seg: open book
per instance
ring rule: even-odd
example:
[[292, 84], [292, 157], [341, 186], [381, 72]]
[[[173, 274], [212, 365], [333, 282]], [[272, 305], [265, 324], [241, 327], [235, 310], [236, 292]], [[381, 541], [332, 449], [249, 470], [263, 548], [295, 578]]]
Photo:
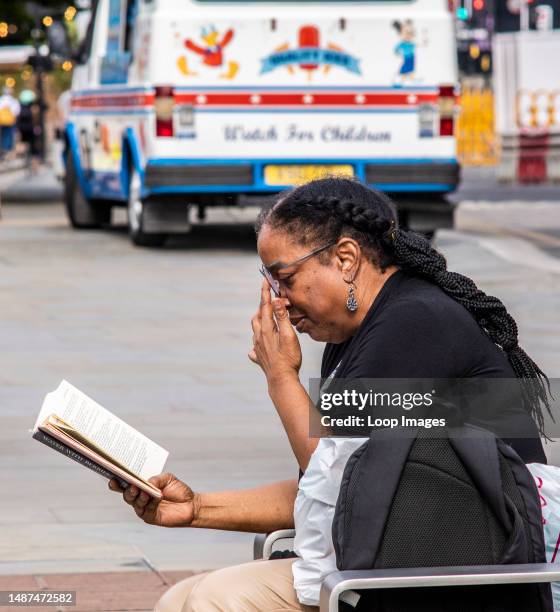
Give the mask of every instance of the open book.
[[157, 499], [161, 499], [161, 492], [147, 481], [150, 477], [161, 473], [169, 453], [165, 450], [104, 408], [69, 383], [63, 380], [57, 389], [46, 396], [33, 429], [33, 438], [49, 446], [107, 478], [116, 478], [123, 489], [132, 484]]

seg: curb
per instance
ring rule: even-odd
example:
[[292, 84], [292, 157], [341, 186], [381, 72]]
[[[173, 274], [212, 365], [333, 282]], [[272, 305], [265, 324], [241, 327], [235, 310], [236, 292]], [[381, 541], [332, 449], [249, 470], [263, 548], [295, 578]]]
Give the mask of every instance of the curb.
[[532, 229], [553, 228], [560, 228], [560, 195], [557, 201], [549, 200], [535, 200], [531, 202], [519, 200], [514, 200], [507, 202], [500, 202], [463, 200], [456, 205], [454, 216], [455, 228], [459, 230], [476, 231], [486, 231], [489, 227], [492, 231], [499, 230], [509, 230], [520, 231]]
[[21, 175], [21, 170], [14, 174], [14, 180], [4, 187], [0, 187], [0, 193], [3, 203], [44, 203], [61, 202], [63, 199], [63, 186], [54, 179], [50, 173], [50, 169], [46, 168], [40, 168], [37, 173]]
[[36, 193], [28, 189], [19, 189], [15, 192], [10, 188], [7, 189], [0, 194], [3, 204], [28, 203], [60, 203], [63, 199], [63, 189], [54, 188], [50, 188], [41, 190]]
[[4, 167], [1, 163], [0, 166], [0, 176], [2, 176], [11, 172], [16, 172], [22, 170], [26, 168], [26, 164], [24, 163], [20, 163], [20, 164], [8, 167]]
[[438, 238], [445, 240], [469, 242], [487, 251], [502, 260], [519, 266], [531, 268], [555, 274], [560, 274], [560, 259], [549, 255], [524, 238], [515, 237], [504, 231], [502, 235], [496, 235], [493, 231], [491, 235], [485, 236], [478, 233], [469, 233], [459, 229], [454, 231], [446, 230], [439, 230], [436, 235], [436, 243]]

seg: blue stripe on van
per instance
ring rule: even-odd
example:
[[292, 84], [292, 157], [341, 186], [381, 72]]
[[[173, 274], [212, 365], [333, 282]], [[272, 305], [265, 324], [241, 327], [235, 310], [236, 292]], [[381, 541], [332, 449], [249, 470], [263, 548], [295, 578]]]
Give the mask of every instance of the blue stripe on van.
[[[353, 164], [356, 178], [365, 181], [365, 166], [373, 164], [379, 165], [404, 164], [414, 165], [421, 163], [457, 163], [456, 158], [421, 158], [345, 159], [272, 159], [254, 158], [232, 159], [216, 159], [153, 158], [147, 160], [146, 164], [151, 166], [216, 165], [228, 164], [233, 165], [250, 163], [254, 165], [254, 180], [252, 185], [196, 185], [144, 187], [143, 196], [156, 195], [202, 193], [277, 193], [287, 187], [268, 185], [264, 182], [264, 166], [271, 164], [289, 165], [294, 164]], [[111, 199], [126, 199], [125, 185], [121, 174], [108, 172], [88, 172], [87, 185], [90, 196]], [[378, 184], [372, 183], [373, 186], [383, 190], [397, 193], [432, 192], [444, 193], [456, 189], [456, 184], [432, 183], [402, 183]]]
[[[243, 86], [239, 85], [233, 86], [223, 86], [205, 85], [201, 84], [196, 86], [173, 86], [174, 91], [178, 92], [221, 91], [289, 91], [304, 91], [308, 90], [319, 91], [338, 91], [381, 92], [385, 91], [390, 92], [408, 92], [412, 93], [416, 91], [427, 92], [439, 92], [438, 86], [363, 86], [359, 84], [352, 86], [318, 86], [306, 84], [298, 86], [270, 86], [263, 83]], [[154, 91], [155, 85], [153, 86], [143, 86], [123, 88], [124, 87], [105, 87], [94, 89], [89, 89], [77, 90], [72, 92], [72, 96], [79, 96], [105, 94], [120, 94], [149, 92]]]
[[351, 86], [318, 86], [307, 84], [296, 86], [270, 86], [263, 83], [244, 86], [239, 85], [233, 86], [208, 86], [204, 85], [192, 86], [177, 86], [173, 89], [178, 92], [207, 91], [249, 91], [253, 90], [258, 91], [303, 91], [307, 90], [320, 91], [349, 91], [353, 92], [357, 91], [361, 92], [366, 91], [381, 92], [385, 91], [390, 92], [413, 92], [417, 91], [428, 92], [439, 92], [438, 86], [363, 86], [359, 84]]
[[[309, 113], [324, 114], [416, 114], [418, 109], [386, 107], [372, 109], [339, 107], [332, 107], [328, 109], [308, 107], [302, 107], [297, 109], [281, 107], [271, 108], [252, 108], [223, 107], [222, 106], [215, 108], [204, 108], [196, 107], [195, 113], [206, 113], [251, 114], [305, 114]], [[140, 108], [136, 109], [124, 108], [119, 108], [116, 106], [112, 109], [97, 109], [93, 108], [81, 109], [73, 109], [70, 114], [85, 115], [142, 115], [149, 114], [154, 112], [152, 108]]]
[[350, 158], [261, 158], [242, 157], [244, 158], [194, 158], [190, 159], [182, 158], [150, 158], [145, 161], [148, 165], [196, 165], [205, 164], [212, 165], [258, 163], [265, 165], [270, 164], [281, 164], [285, 165], [300, 164], [352, 164], [356, 165], [363, 164], [397, 164], [442, 163], [446, 164], [451, 163], [457, 163], [457, 159], [453, 157], [449, 158], [432, 158], [428, 157], [424, 158], [376, 158], [372, 159]]
[[[289, 187], [287, 186], [273, 186], [263, 185], [250, 187], [234, 185], [206, 186], [200, 185], [201, 186], [167, 187], [154, 187], [149, 190], [149, 194], [159, 195], [185, 193], [225, 193], [223, 192], [236, 193], [266, 192], [275, 193], [281, 191]], [[371, 184], [372, 186], [384, 191], [406, 193], [427, 192], [431, 192], [445, 193], [455, 189], [457, 185], [434, 183], [426, 184], [406, 183], [395, 183], [393, 184]]]

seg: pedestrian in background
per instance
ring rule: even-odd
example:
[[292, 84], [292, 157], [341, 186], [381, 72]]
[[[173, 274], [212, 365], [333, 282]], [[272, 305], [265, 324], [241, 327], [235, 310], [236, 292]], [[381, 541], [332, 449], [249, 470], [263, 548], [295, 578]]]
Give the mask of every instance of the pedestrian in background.
[[31, 173], [36, 171], [38, 166], [40, 153], [39, 142], [40, 131], [41, 129], [39, 118], [39, 106], [34, 92], [27, 89], [21, 92], [20, 97], [21, 109], [18, 121], [18, 128], [20, 133], [21, 141], [26, 144], [27, 152], [27, 165], [28, 169]]
[[71, 102], [71, 90], [66, 90], [60, 94], [54, 108], [55, 112], [54, 119], [54, 137], [51, 144], [51, 162], [55, 176], [58, 180], [63, 181], [65, 174], [65, 165], [63, 161], [65, 146], [65, 131], [70, 112]]
[[2, 95], [0, 98], [0, 159], [9, 159], [12, 155], [14, 148], [14, 138], [17, 120], [20, 113], [20, 104], [13, 94], [13, 90], [9, 87], [4, 87]]

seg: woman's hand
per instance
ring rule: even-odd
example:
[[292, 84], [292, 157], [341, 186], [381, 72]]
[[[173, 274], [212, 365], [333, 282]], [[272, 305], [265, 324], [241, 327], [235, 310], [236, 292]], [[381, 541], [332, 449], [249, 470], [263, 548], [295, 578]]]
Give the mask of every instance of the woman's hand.
[[265, 279], [261, 289], [261, 300], [260, 307], [251, 322], [253, 333], [253, 348], [249, 354], [249, 358], [263, 369], [269, 385], [278, 379], [292, 375], [297, 377], [301, 366], [302, 356], [299, 341], [290, 321], [288, 312], [282, 298], [277, 298], [271, 303], [270, 290], [268, 283]]
[[109, 480], [109, 488], [113, 491], [122, 492], [124, 501], [133, 507], [137, 515], [148, 524], [169, 527], [183, 527], [190, 526], [196, 515], [196, 495], [189, 486], [176, 478], [173, 474], [164, 473], [149, 479], [150, 483], [161, 490], [163, 496], [161, 500], [157, 500], [132, 485], [123, 491], [115, 479]]

